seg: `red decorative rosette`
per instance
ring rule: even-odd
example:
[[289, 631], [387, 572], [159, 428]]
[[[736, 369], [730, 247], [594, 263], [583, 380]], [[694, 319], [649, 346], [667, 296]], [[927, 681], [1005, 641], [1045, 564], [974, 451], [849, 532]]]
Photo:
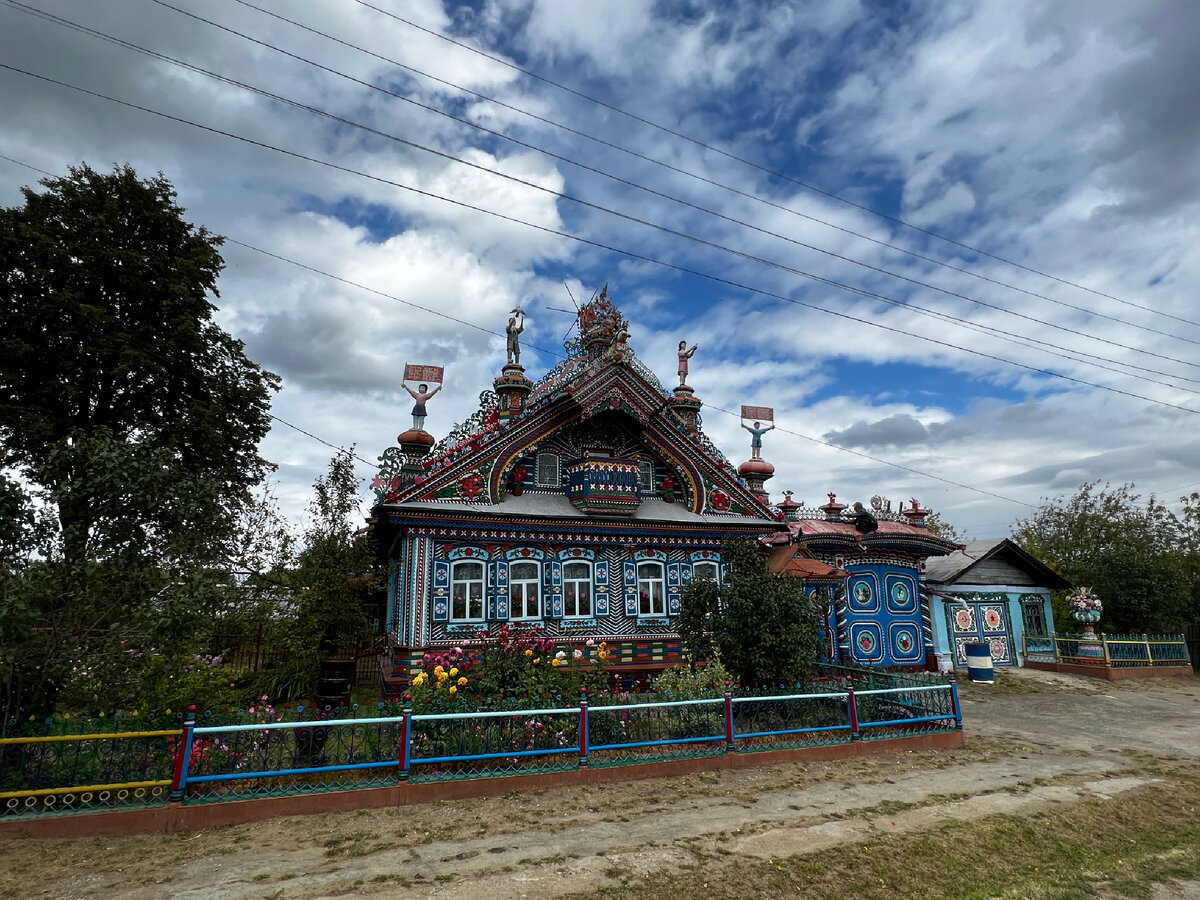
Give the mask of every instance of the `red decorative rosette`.
[[729, 506], [729, 497], [723, 492], [718, 490], [711, 494], [710, 502], [713, 508], [719, 512], [725, 511]]
[[480, 492], [482, 485], [482, 479], [479, 474], [474, 473], [462, 479], [461, 484], [462, 493], [469, 499], [474, 499]]

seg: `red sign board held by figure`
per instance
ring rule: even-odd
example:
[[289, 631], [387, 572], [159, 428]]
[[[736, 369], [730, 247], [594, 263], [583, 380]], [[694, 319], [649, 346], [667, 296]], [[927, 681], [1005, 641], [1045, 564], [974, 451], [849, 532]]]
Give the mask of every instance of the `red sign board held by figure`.
[[763, 421], [773, 422], [773, 408], [762, 406], [753, 406], [741, 405], [741, 417], [744, 420]]
[[420, 383], [431, 384], [443, 384], [444, 372], [444, 367], [406, 364], [404, 372], [404, 380]]

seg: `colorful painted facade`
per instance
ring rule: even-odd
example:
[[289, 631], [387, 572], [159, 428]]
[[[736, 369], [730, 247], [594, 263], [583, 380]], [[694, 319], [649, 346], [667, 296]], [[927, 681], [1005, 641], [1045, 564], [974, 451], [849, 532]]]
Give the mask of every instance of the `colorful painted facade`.
[[961, 550], [929, 562], [923, 587], [924, 602], [933, 625], [936, 651], [943, 660], [956, 667], [966, 667], [966, 645], [972, 642], [989, 644], [993, 664], [997, 666], [1022, 665], [1021, 649], [1027, 635], [1037, 643], [1029, 652], [1053, 652], [1049, 637], [1055, 630], [1050, 598], [1051, 591], [1071, 588], [1068, 581], [1008, 539], [969, 541]]
[[955, 549], [923, 528], [924, 510], [882, 519], [870, 534], [856, 532], [856, 518], [832, 499], [817, 519], [799, 516], [791, 499], [772, 507], [765, 485], [774, 467], [757, 457], [735, 467], [704, 435], [699, 413], [702, 404], [680, 373], [680, 384], [669, 392], [627, 345], [628, 323], [603, 292], [579, 310], [579, 337], [567, 345], [568, 357], [535, 383], [526, 378], [516, 347], [474, 416], [439, 443], [422, 430], [408, 430], [382, 455], [371, 521], [381, 561], [390, 567], [388, 629], [400, 666], [410, 666], [430, 649], [468, 643], [508, 622], [527, 625], [563, 642], [607, 641], [618, 666], [646, 672], [680, 661], [679, 638], [674, 626], [684, 586], [694, 577], [722, 578], [721, 543], [730, 538], [758, 538], [778, 550], [802, 544], [817, 565], [803, 574], [811, 596], [828, 607], [827, 655], [834, 660], [898, 666], [923, 666], [932, 641], [918, 590], [923, 559]]
[[929, 512], [913, 502], [910, 508], [893, 514], [877, 497], [870, 512], [857, 503], [852, 508], [838, 502], [832, 493], [827, 504], [808, 512], [789, 500], [779, 504], [789, 529], [785, 536], [765, 537], [767, 543], [789, 542], [834, 571], [821, 577], [806, 577], [807, 592], [825, 612], [826, 639], [823, 651], [830, 662], [895, 667], [929, 667], [935, 650], [933, 624], [921, 599], [920, 588], [927, 559], [955, 551], [958, 545], [932, 534], [924, 524]]

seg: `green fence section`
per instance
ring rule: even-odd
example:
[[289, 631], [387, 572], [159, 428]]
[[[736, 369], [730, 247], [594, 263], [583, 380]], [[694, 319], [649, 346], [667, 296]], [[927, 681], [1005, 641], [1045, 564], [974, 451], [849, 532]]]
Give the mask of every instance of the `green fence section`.
[[1091, 635], [1066, 635], [1055, 633], [1050, 635], [1025, 634], [1023, 638], [1024, 655], [1027, 660], [1080, 665], [1102, 665], [1113, 669], [1142, 667], [1191, 667], [1192, 663], [1184, 634], [1164, 635], [1110, 635], [1102, 633]]

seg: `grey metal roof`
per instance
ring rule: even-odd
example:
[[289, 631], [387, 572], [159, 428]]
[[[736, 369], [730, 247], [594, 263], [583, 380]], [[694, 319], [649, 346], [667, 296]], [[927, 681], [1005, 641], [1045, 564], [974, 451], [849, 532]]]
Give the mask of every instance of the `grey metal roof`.
[[969, 582], [968, 573], [973, 567], [994, 556], [1005, 553], [1014, 558], [1014, 563], [1030, 572], [1044, 587], [1056, 588], [1071, 588], [1070, 582], [1008, 538], [969, 540], [965, 545], [965, 550], [953, 552], [943, 557], [928, 559], [922, 579], [927, 583], [946, 584]]

